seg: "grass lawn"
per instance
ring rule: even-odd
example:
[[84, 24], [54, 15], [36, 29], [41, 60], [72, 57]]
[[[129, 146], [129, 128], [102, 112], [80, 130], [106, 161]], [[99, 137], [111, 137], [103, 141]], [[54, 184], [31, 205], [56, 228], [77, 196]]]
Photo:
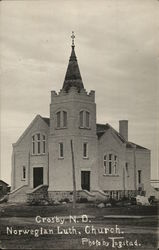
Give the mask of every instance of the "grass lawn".
[[[157, 249], [157, 228], [158, 224], [157, 215], [157, 206], [149, 206], [145, 207], [139, 206], [118, 207], [98, 208], [93, 204], [88, 203], [84, 204], [78, 204], [76, 209], [72, 209], [72, 204], [68, 204], [55, 206], [29, 206], [25, 204], [0, 204], [0, 248], [3, 249], [104, 249], [139, 249], [143, 250]], [[72, 215], [84, 215], [95, 216], [90, 218], [90, 221], [82, 223], [81, 219], [75, 223], [72, 221], [66, 220], [64, 224], [60, 225], [58, 222], [54, 223], [48, 223], [48, 222], [37, 224], [34, 218], [38, 215], [44, 217], [51, 217], [56, 216], [60, 217]], [[40, 234], [35, 238], [35, 234], [31, 235], [24, 235], [26, 234], [18, 235], [13, 233], [8, 235], [7, 232], [7, 227], [12, 228], [16, 232], [20, 232], [17, 230], [33, 230], [33, 232], [41, 228], [48, 230], [53, 230], [53, 234]], [[103, 215], [137, 215], [148, 216], [140, 219], [134, 218], [125, 219], [119, 218], [104, 218]], [[96, 229], [106, 228], [115, 230], [116, 225], [120, 229], [120, 233], [108, 231], [104, 235], [98, 232], [94, 235], [94, 231], [91, 231], [92, 227]], [[71, 228], [74, 227], [78, 234], [60, 234], [65, 229]], [[122, 239], [113, 241], [111, 238], [116, 237], [123, 237]], [[137, 240], [137, 245], [127, 245], [135, 242]], [[60, 226], [60, 233], [58, 232], [57, 227]], [[122, 247], [120, 247], [120, 241], [122, 241]], [[89, 231], [86, 231], [86, 227], [88, 227]], [[87, 239], [87, 242], [83, 241], [83, 239]]]
[[77, 203], [76, 205], [76, 209], [72, 209], [72, 203], [63, 204], [54, 206], [30, 206], [26, 204], [18, 204], [2, 203], [4, 204], [0, 204], [0, 216], [7, 217], [14, 217], [12, 216], [21, 217], [33, 217], [37, 215], [38, 214], [42, 216], [45, 215], [45, 216], [60, 215], [62, 214], [64, 216], [72, 214], [79, 215], [84, 214], [93, 215], [97, 217], [105, 215], [157, 215], [159, 211], [159, 210], [157, 205], [151, 206], [142, 206], [134, 205], [119, 207], [117, 207], [97, 208], [95, 204], [89, 203]]

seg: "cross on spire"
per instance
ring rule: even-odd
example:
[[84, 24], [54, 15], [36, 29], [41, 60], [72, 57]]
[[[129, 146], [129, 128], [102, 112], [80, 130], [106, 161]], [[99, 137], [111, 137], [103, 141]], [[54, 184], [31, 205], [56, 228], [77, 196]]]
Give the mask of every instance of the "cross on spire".
[[75, 34], [74, 36], [74, 31], [72, 31], [72, 36], [71, 34], [72, 42], [72, 47], [76, 46], [74, 44]]

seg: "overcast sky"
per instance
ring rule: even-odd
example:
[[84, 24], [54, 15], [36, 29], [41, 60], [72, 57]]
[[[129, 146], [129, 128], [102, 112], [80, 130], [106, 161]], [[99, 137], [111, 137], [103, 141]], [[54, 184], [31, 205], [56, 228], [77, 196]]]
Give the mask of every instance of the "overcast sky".
[[10, 1], [5, 1], [0, 2], [1, 57], [1, 67], [2, 71], [1, 82], [1, 178], [10, 184], [12, 143], [16, 141], [37, 114], [48, 117], [49, 113], [50, 95], [51, 90], [59, 91], [62, 86], [71, 50], [71, 31], [75, 30], [75, 48], [81, 73], [86, 90], [96, 90], [97, 118], [98, 123], [109, 123], [118, 131], [118, 120], [123, 119], [129, 119], [129, 140], [141, 145], [150, 149], [152, 153], [151, 162], [151, 175], [153, 179], [159, 178], [159, 115], [159, 104], [157, 98], [159, 99], [159, 80], [158, 76], [159, 64], [158, 48], [159, 42], [159, 1], [155, 0], [62, 0], [40, 1], [36, 0]]

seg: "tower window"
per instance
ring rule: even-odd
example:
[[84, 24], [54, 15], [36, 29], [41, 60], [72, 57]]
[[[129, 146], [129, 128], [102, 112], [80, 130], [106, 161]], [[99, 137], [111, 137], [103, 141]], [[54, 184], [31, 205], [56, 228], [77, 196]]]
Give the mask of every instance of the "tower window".
[[63, 111], [63, 127], [67, 127], [67, 112], [65, 111]]
[[59, 142], [59, 158], [64, 158], [64, 149], [62, 141], [60, 144]]
[[60, 128], [60, 113], [62, 112], [57, 112], [57, 128]]
[[89, 128], [90, 126], [90, 113], [88, 111], [82, 110], [84, 111], [80, 111], [79, 116], [79, 124], [80, 128]]
[[90, 114], [87, 110], [86, 112], [86, 127], [89, 128], [90, 124], [89, 126], [90, 118]]
[[56, 113], [56, 123], [57, 121], [56, 127], [59, 128], [66, 128], [67, 126], [67, 112], [65, 111], [60, 111]]
[[84, 127], [84, 111], [81, 111], [80, 114], [80, 127]]
[[88, 143], [86, 142], [84, 143], [83, 144], [83, 158], [88, 158]]

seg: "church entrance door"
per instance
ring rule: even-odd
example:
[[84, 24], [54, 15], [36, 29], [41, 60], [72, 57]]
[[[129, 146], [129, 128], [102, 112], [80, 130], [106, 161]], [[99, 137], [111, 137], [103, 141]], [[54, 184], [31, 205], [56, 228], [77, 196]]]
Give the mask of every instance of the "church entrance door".
[[34, 188], [42, 184], [43, 184], [43, 167], [35, 167], [37, 168], [33, 168], [33, 186]]
[[83, 190], [87, 190], [90, 191], [90, 171], [81, 171], [81, 187]]

